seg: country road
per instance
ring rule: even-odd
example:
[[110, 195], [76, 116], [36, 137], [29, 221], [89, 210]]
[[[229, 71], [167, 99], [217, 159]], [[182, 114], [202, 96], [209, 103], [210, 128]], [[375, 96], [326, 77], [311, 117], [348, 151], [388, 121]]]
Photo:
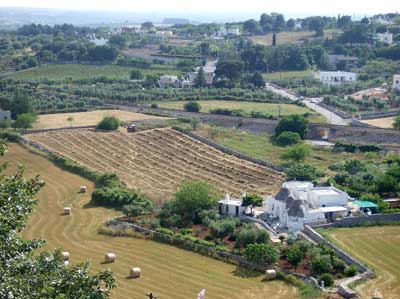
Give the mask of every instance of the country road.
[[275, 93], [288, 98], [293, 101], [300, 100], [310, 109], [319, 113], [324, 116], [327, 120], [329, 124], [340, 125], [349, 125], [353, 119], [347, 119], [343, 118], [336, 114], [318, 105], [321, 100], [319, 97], [314, 99], [310, 98], [301, 98], [295, 94], [287, 90], [273, 85], [269, 83], [266, 83], [266, 89], [271, 91]]

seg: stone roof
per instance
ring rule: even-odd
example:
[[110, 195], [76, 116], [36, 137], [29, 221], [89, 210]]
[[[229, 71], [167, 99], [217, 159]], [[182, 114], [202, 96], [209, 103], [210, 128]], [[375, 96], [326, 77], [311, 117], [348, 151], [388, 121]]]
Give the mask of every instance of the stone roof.
[[288, 212], [288, 216], [294, 217], [303, 218], [305, 217], [304, 212], [304, 206], [305, 204], [303, 200], [293, 198], [292, 196], [289, 196], [286, 204], [286, 208]]
[[290, 192], [288, 188], [284, 187], [283, 186], [277, 194], [276, 193], [275, 199], [279, 201], [287, 202], [288, 199], [290, 195]]

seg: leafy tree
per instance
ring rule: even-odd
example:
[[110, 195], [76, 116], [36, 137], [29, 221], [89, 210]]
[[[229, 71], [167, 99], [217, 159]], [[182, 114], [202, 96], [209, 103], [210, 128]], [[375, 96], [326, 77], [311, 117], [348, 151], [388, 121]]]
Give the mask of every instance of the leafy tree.
[[150, 30], [154, 28], [154, 24], [152, 22], [148, 21], [141, 24], [141, 29], [146, 30]]
[[241, 77], [243, 66], [242, 62], [238, 60], [224, 60], [222, 61], [218, 61], [218, 62], [216, 66], [215, 75], [218, 77], [224, 77], [229, 79], [230, 80], [234, 81], [238, 81]]
[[262, 31], [260, 25], [257, 21], [253, 19], [248, 19], [250, 20], [246, 20], [243, 24], [243, 30], [245, 33], [254, 34], [260, 34]]
[[315, 167], [309, 164], [304, 164], [294, 163], [296, 164], [290, 166], [286, 171], [287, 176], [289, 181], [290, 180], [309, 181], [313, 181], [322, 175]]
[[193, 112], [199, 112], [201, 109], [201, 107], [199, 103], [195, 101], [190, 101], [184, 104], [184, 108], [186, 111]]
[[114, 131], [118, 129], [121, 123], [121, 121], [117, 118], [114, 116], [106, 116], [97, 124], [96, 129], [106, 131]]
[[215, 206], [219, 198], [219, 196], [216, 190], [205, 182], [195, 181], [190, 182], [184, 182], [179, 189], [174, 195], [174, 197], [171, 203], [171, 212], [174, 214], [181, 215], [185, 222], [199, 222], [199, 213], [204, 210], [209, 210]]
[[299, 143], [301, 139], [299, 134], [296, 132], [285, 131], [280, 134], [275, 138], [274, 139], [275, 143], [280, 146], [288, 146], [293, 145]]
[[144, 211], [142, 206], [136, 205], [131, 204], [129, 205], [124, 205], [123, 208], [123, 212], [125, 216], [130, 217], [136, 217], [142, 215]]
[[201, 67], [197, 74], [197, 76], [195, 82], [195, 87], [199, 88], [207, 86], [206, 85], [206, 80], [204, 71], [202, 67]]
[[324, 34], [324, 30], [323, 32], [324, 26], [324, 22], [322, 18], [323, 17], [313, 17], [309, 24], [309, 29], [315, 31], [317, 37], [318, 36], [323, 36]]
[[333, 286], [334, 282], [334, 279], [332, 274], [328, 273], [326, 273], [322, 274], [319, 278], [319, 283], [322, 284], [322, 280], [324, 282], [324, 286], [326, 287], [330, 287]]
[[133, 69], [130, 73], [130, 79], [133, 80], [142, 80], [143, 78], [144, 77], [142, 72], [138, 69]]
[[213, 221], [209, 224], [210, 234], [215, 238], [219, 238], [223, 239], [224, 237], [228, 236], [233, 233], [237, 223], [238, 222], [233, 219], [231, 219], [227, 218], [229, 219], [225, 219]]
[[310, 146], [302, 144], [298, 144], [291, 147], [285, 152], [282, 154], [281, 158], [284, 160], [289, 160], [293, 161], [297, 163], [302, 162], [311, 154], [311, 150]]
[[339, 41], [343, 43], [347, 43], [351, 44], [358, 43], [364, 43], [368, 42], [369, 38], [368, 27], [362, 24], [357, 24], [350, 26], [348, 29], [344, 30], [343, 34], [339, 37]]
[[9, 109], [11, 112], [11, 117], [15, 119], [19, 114], [26, 113], [31, 113], [33, 112], [33, 108], [32, 99], [29, 97], [21, 93], [16, 93], [7, 107], [7, 103], [5, 103], [5, 107], [2, 106], [3, 109]]
[[286, 259], [290, 264], [296, 268], [302, 262], [304, 258], [304, 254], [298, 246], [294, 245], [290, 247], [289, 248], [286, 252]]
[[28, 113], [22, 113], [17, 116], [17, 118], [14, 123], [14, 127], [17, 128], [25, 129], [32, 128], [33, 124], [37, 121], [37, 116], [36, 114]]
[[242, 206], [250, 206], [250, 205], [254, 207], [258, 207], [262, 206], [263, 200], [264, 199], [260, 196], [255, 194], [246, 194], [246, 195], [242, 200]]
[[[69, 298], [89, 299], [93, 298], [104, 299], [109, 298], [110, 292], [115, 286], [115, 281], [110, 271], [102, 271], [93, 275], [89, 273], [89, 267], [88, 263], [79, 264], [75, 266], [65, 267], [62, 256], [60, 251], [35, 253], [34, 250], [42, 247], [45, 242], [38, 240], [23, 240], [20, 235], [26, 224], [28, 216], [33, 210], [36, 203], [36, 195], [44, 184], [39, 175], [31, 179], [24, 179], [24, 172], [21, 167], [15, 174], [9, 177], [3, 173], [0, 177], [0, 207], [1, 211], [0, 224], [0, 298], [60, 299]], [[4, 141], [0, 141], [1, 156], [6, 148]], [[2, 165], [0, 172], [4, 172], [6, 166]]]
[[257, 229], [254, 225], [250, 224], [243, 227], [242, 228], [239, 232], [235, 233], [236, 241], [236, 246], [239, 247], [244, 247], [248, 245], [248, 244], [259, 243], [266, 243], [269, 239], [269, 235], [266, 230], [261, 230]]
[[276, 247], [270, 244], [250, 244], [245, 248], [244, 255], [246, 259], [254, 263], [259, 264], [273, 264], [277, 262], [279, 258], [279, 252], [276, 248]]
[[265, 81], [261, 74], [259, 72], [255, 72], [252, 77], [251, 79], [251, 83], [252, 83], [254, 87], [261, 88], [265, 87]]
[[351, 265], [347, 267], [344, 271], [345, 276], [350, 277], [355, 276], [357, 274], [358, 270], [356, 266], [355, 265]]
[[67, 118], [67, 120], [70, 124], [71, 128], [72, 126], [72, 124], [74, 120], [74, 118], [70, 116], [70, 117]]
[[112, 35], [109, 39], [109, 44], [111, 44], [119, 47], [122, 48], [125, 46], [126, 42], [125, 38], [121, 35]]
[[331, 261], [331, 257], [328, 255], [319, 255], [321, 256], [317, 256], [311, 259], [310, 264], [311, 262], [311, 267], [313, 272], [319, 274], [330, 272], [333, 268]]
[[107, 61], [114, 61], [118, 54], [118, 49], [112, 46], [105, 45], [103, 46], [96, 46], [89, 49], [88, 54], [90, 60], [94, 61], [98, 61], [102, 62]]
[[275, 136], [279, 136], [282, 132], [288, 131], [293, 132], [297, 132], [301, 138], [301, 139], [305, 139], [305, 138], [308, 133], [308, 121], [304, 116], [298, 115], [292, 115], [285, 117], [280, 121], [275, 129]]

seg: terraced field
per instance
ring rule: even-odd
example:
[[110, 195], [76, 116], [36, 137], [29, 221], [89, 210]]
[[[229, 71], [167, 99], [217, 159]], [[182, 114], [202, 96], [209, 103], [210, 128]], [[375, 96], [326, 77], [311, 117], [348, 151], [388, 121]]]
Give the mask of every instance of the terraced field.
[[400, 226], [379, 226], [377, 227], [348, 228], [329, 230], [326, 232], [335, 243], [342, 248], [361, 261], [372, 267], [376, 271], [377, 278], [360, 287], [360, 293], [362, 298], [370, 298], [375, 297], [379, 298], [392, 299], [400, 298]]
[[222, 193], [228, 193], [238, 196], [244, 191], [265, 195], [275, 193], [279, 188], [281, 183], [284, 178], [283, 174], [269, 168], [245, 161], [223, 153], [215, 149], [172, 129], [167, 128], [144, 131], [132, 134], [120, 132], [101, 133], [90, 130], [69, 130], [26, 135], [29, 139], [54, 152], [78, 162], [87, 167], [100, 172], [110, 172], [117, 173], [124, 182], [131, 188], [139, 189], [159, 202], [166, 201], [184, 180], [200, 180], [208, 182], [213, 185]]
[[[122, 237], [115, 238], [97, 234], [97, 230], [104, 221], [116, 215], [115, 211], [89, 205], [90, 194], [93, 189], [92, 183], [80, 177], [61, 170], [41, 156], [32, 153], [19, 145], [11, 144], [5, 159], [13, 166], [20, 164], [26, 166], [28, 176], [40, 174], [46, 182], [46, 186], [39, 192], [39, 202], [36, 212], [30, 216], [29, 223], [22, 235], [26, 238], [46, 238], [46, 249], [63, 248], [71, 253], [71, 262], [76, 263], [84, 261], [91, 261], [91, 269], [96, 271], [105, 267], [110, 267], [116, 277], [118, 286], [113, 292], [112, 299], [122, 299], [145, 298], [145, 293], [151, 291], [157, 293], [160, 299], [179, 299], [196, 298], [196, 294], [203, 288], [206, 288], [207, 298], [220, 299], [230, 298], [235, 299], [248, 298], [267, 299], [291, 299], [297, 297], [297, 290], [280, 282], [262, 282], [263, 275], [252, 275], [248, 277], [234, 266], [170, 246], [141, 239]], [[127, 279], [128, 269], [133, 266], [139, 266], [142, 270], [142, 278], [134, 280]], [[104, 253], [114, 251], [117, 256], [116, 263], [108, 265], [101, 264]], [[59, 215], [65, 205], [72, 205], [72, 215], [67, 217]], [[88, 185], [88, 194], [77, 194], [80, 185]]]

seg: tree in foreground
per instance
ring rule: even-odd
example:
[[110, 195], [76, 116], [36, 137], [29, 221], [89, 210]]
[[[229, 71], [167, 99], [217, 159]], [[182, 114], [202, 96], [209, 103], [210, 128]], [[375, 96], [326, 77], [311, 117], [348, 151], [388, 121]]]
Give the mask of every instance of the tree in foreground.
[[279, 146], [287, 146], [294, 145], [300, 142], [301, 139], [299, 134], [296, 132], [286, 131], [281, 133], [275, 138], [274, 139], [275, 143]]
[[[20, 237], [20, 232], [24, 229], [28, 216], [33, 210], [36, 203], [36, 195], [44, 184], [39, 176], [29, 179], [25, 179], [22, 167], [13, 176], [8, 176], [4, 173], [6, 168], [4, 163], [0, 171], [0, 208], [1, 212], [0, 221], [0, 298], [58, 299], [72, 298], [87, 299], [104, 299], [109, 298], [110, 292], [115, 286], [115, 281], [110, 271], [102, 271], [93, 275], [89, 274], [89, 265], [86, 263], [65, 267], [61, 251], [34, 253], [35, 249], [41, 248], [44, 242], [39, 240], [25, 240]], [[6, 147], [5, 141], [0, 140], [0, 156], [4, 154]]]
[[118, 129], [121, 123], [121, 121], [117, 118], [113, 116], [108, 116], [106, 117], [105, 117], [97, 124], [96, 129], [106, 131], [114, 131]]
[[291, 147], [285, 152], [282, 154], [281, 158], [284, 160], [289, 160], [298, 163], [303, 162], [311, 153], [311, 147], [303, 144], [299, 144]]
[[279, 252], [276, 247], [270, 244], [250, 244], [245, 248], [244, 255], [246, 259], [254, 263], [259, 264], [273, 264], [277, 262], [279, 258]]

